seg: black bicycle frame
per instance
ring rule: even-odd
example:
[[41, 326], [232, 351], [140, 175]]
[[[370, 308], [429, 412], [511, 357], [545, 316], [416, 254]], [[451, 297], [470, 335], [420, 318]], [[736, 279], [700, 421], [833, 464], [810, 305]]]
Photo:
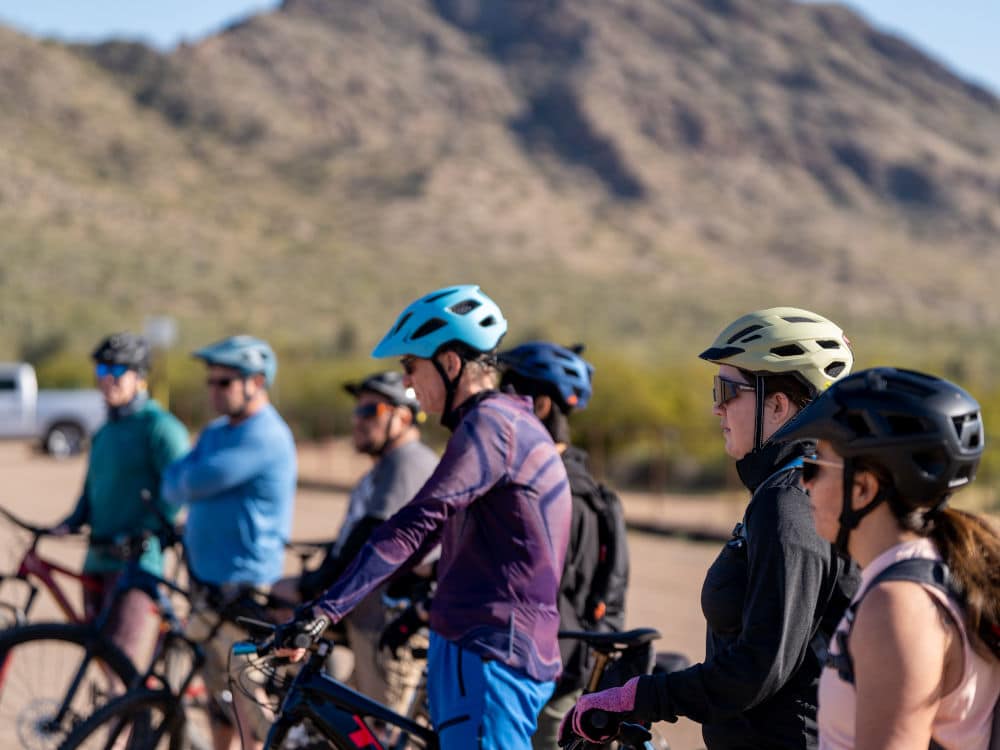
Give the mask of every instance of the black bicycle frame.
[[282, 704], [280, 715], [269, 732], [265, 748], [276, 747], [292, 727], [306, 720], [339, 750], [382, 750], [385, 746], [372, 733], [365, 719], [369, 717], [400, 728], [410, 737], [422, 742], [426, 750], [438, 750], [438, 740], [434, 731], [398, 714], [379, 703], [339, 683], [322, 672], [321, 667], [330, 648], [328, 644], [321, 643], [292, 682]]

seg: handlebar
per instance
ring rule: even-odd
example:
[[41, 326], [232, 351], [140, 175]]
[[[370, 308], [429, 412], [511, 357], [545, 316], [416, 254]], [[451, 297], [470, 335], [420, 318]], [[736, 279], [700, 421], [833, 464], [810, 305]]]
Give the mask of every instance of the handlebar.
[[[640, 750], [647, 747], [652, 738], [651, 732], [644, 726], [629, 722], [618, 723], [609, 713], [598, 709], [587, 711], [581, 718], [581, 722], [586, 730], [590, 731], [592, 735], [611, 735], [617, 739], [622, 748], [634, 748]], [[582, 737], [571, 741], [564, 746], [569, 750], [583, 750], [594, 746]], [[614, 728], [616, 731], [607, 731]]]
[[256, 635], [264, 636], [262, 642], [245, 641], [234, 644], [233, 653], [240, 655], [264, 655], [279, 648], [310, 649], [317, 643], [330, 623], [329, 619], [325, 617], [294, 621], [281, 625], [277, 625], [245, 617], [237, 617], [236, 622], [244, 627], [252, 636]]

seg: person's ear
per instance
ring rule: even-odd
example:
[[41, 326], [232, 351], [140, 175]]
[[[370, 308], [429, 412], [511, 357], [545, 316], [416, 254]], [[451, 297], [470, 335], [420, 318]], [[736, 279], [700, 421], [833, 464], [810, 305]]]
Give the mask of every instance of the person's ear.
[[773, 420], [775, 424], [783, 424], [795, 414], [799, 410], [785, 393], [779, 392], [768, 395], [765, 405], [765, 411]]
[[550, 414], [553, 407], [553, 402], [550, 396], [544, 395], [537, 395], [533, 397], [533, 410], [535, 415], [541, 420], [545, 420]]
[[875, 475], [868, 471], [859, 470], [854, 473], [854, 486], [852, 492], [852, 503], [855, 508], [861, 508], [865, 506], [873, 500], [879, 491], [879, 483]]
[[453, 351], [447, 350], [439, 355], [441, 363], [449, 379], [452, 380], [457, 377], [462, 368], [462, 361], [458, 354]]

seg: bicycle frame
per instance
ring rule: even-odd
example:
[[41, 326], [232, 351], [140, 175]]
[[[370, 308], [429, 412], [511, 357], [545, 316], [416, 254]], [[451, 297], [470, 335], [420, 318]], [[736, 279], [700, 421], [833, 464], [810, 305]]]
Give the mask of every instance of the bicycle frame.
[[68, 596], [60, 585], [56, 574], [77, 580], [85, 591], [97, 591], [100, 587], [100, 581], [97, 577], [71, 570], [63, 565], [41, 556], [37, 550], [40, 539], [49, 534], [48, 530], [28, 524], [1, 507], [0, 514], [8, 519], [11, 523], [32, 534], [32, 540], [19, 563], [16, 573], [0, 576], [0, 581], [9, 580], [21, 581], [27, 588], [29, 593], [22, 607], [7, 603], [3, 603], [13, 611], [16, 624], [23, 624], [35, 603], [40, 587], [33, 582], [33, 578], [52, 595], [59, 609], [69, 622], [82, 623], [86, 621], [86, 613], [75, 609]]
[[[320, 641], [310, 653], [308, 660], [293, 680], [282, 702], [278, 717], [268, 734], [265, 748], [278, 747], [292, 727], [306, 721], [335, 747], [341, 750], [382, 750], [386, 746], [373, 733], [366, 719], [374, 719], [402, 730], [405, 736], [420, 743], [426, 750], [438, 750], [438, 740], [435, 732], [336, 681], [322, 671], [323, 663], [331, 648], [329, 641]], [[234, 646], [234, 653], [247, 655], [259, 653], [255, 644], [245, 643]]]

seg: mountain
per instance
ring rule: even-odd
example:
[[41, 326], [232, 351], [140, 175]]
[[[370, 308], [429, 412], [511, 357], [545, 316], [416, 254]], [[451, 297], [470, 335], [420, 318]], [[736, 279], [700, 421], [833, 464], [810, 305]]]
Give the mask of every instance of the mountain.
[[764, 0], [288, 0], [280, 8], [165, 54], [129, 41], [69, 46], [0, 29], [0, 316], [0, 342], [15, 354], [87, 343], [109, 327], [136, 326], [147, 312], [174, 314], [191, 340], [242, 328], [273, 337], [287, 346], [321, 352], [365, 351], [413, 295], [455, 281], [478, 281], [508, 312], [514, 337], [546, 335], [653, 353], [689, 352], [744, 309], [781, 303], [812, 307], [871, 337], [887, 338], [899, 332], [946, 333], [945, 347], [1000, 321], [990, 287], [1000, 267], [1000, 101], [894, 36], [878, 31], [845, 7]]

